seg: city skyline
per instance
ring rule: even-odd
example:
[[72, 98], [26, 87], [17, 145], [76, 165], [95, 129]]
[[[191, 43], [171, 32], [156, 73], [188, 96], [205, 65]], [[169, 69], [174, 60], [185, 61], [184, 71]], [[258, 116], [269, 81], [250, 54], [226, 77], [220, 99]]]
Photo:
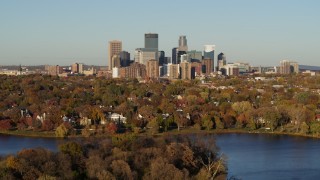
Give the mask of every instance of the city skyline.
[[[319, 24], [319, 18], [320, 14], [317, 10], [320, 5], [320, 2], [315, 1], [306, 3], [294, 0], [259, 2], [251, 0], [222, 2], [218, 1], [203, 1], [195, 3], [180, 1], [162, 1], [156, 4], [143, 0], [137, 2], [97, 1], [90, 3], [83, 1], [61, 1], [43, 2], [36, 0], [26, 2], [13, 0], [0, 2], [0, 21], [2, 25], [0, 47], [0, 65], [14, 65], [21, 64], [26, 65], [55, 64], [67, 65], [76, 62], [95, 65], [108, 65], [108, 42], [114, 40], [122, 41], [123, 50], [127, 51], [133, 55], [136, 48], [143, 47], [144, 43], [144, 33], [159, 33], [159, 51], [163, 50], [169, 58], [173, 47], [178, 47], [179, 36], [186, 35], [188, 42], [188, 49], [202, 51], [205, 44], [216, 44], [215, 54], [222, 52], [228, 57], [228, 62], [244, 61], [253, 65], [272, 66], [279, 65], [279, 61], [285, 59], [296, 61], [300, 64], [319, 66], [320, 56], [317, 52], [320, 37], [315, 33], [320, 31]], [[182, 15], [177, 22], [177, 15]]]

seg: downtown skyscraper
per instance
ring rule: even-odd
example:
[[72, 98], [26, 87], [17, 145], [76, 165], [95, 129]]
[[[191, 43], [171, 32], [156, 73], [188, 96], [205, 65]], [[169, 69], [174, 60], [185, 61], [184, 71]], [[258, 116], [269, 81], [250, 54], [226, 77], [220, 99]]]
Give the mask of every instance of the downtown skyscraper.
[[152, 33], [149, 33], [145, 34], [145, 49], [150, 49], [159, 51], [158, 50], [158, 34]]
[[204, 48], [204, 59], [210, 59], [212, 61], [211, 64], [211, 72], [214, 72], [214, 57], [215, 45], [205, 45]]
[[179, 37], [179, 45], [178, 50], [181, 51], [187, 52], [188, 50], [187, 40], [185, 35], [183, 35]]
[[145, 47], [143, 48], [137, 48], [135, 51], [135, 62], [137, 62], [146, 65], [149, 60], [153, 59], [157, 60], [159, 59], [158, 50], [158, 34], [152, 33], [148, 33], [144, 35], [145, 39]]
[[119, 54], [122, 50], [122, 42], [117, 40], [112, 40], [114, 41], [109, 41], [108, 50], [108, 64], [109, 70], [112, 70], [113, 66], [112, 68], [112, 60], [113, 56], [118, 55], [119, 55]]

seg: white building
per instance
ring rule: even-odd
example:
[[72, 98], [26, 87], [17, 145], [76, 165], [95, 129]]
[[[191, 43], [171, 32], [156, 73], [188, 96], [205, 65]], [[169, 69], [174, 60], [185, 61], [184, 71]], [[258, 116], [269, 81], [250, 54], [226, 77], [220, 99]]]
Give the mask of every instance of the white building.
[[191, 60], [188, 54], [185, 54], [181, 55], [181, 62], [191, 62]]
[[240, 75], [241, 73], [245, 73], [250, 71], [250, 64], [249, 63], [239, 62], [235, 62], [234, 65], [236, 65], [239, 69], [239, 71]]
[[139, 48], [135, 50], [135, 53], [134, 58], [135, 62], [139, 62], [138, 63], [146, 65], [148, 60], [155, 59], [159, 59], [158, 56], [158, 51], [154, 51], [143, 48]]
[[112, 78], [119, 78], [119, 68], [115, 67], [113, 68], [112, 69]]
[[225, 73], [224, 74], [224, 75], [229, 76], [235, 75], [239, 75], [239, 68], [237, 64], [235, 64], [231, 63], [233, 64], [228, 64], [224, 66], [223, 67]]
[[111, 113], [108, 115], [108, 119], [116, 123], [121, 123], [126, 124], [126, 120], [128, 119], [121, 114], [115, 113]]

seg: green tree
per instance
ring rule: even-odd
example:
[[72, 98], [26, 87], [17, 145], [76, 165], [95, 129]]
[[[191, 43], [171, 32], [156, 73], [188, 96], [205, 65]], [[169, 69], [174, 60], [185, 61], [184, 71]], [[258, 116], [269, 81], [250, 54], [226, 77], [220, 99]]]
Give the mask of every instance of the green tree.
[[209, 115], [205, 115], [202, 119], [202, 126], [207, 130], [211, 130], [212, 129], [214, 124], [213, 121], [212, 121], [210, 116]]
[[216, 129], [224, 129], [225, 128], [224, 124], [221, 120], [220, 117], [216, 116], [215, 115], [214, 119], [216, 127]]
[[308, 134], [310, 132], [310, 128], [308, 124], [306, 122], [302, 122], [300, 129], [300, 133], [303, 134]]
[[184, 176], [183, 172], [176, 168], [173, 164], [169, 164], [165, 158], [160, 157], [151, 162], [150, 169], [150, 171], [142, 178], [145, 180], [156, 180], [160, 179], [165, 180], [172, 180], [172, 179], [176, 180], [180, 180], [185, 179]]
[[83, 154], [83, 150], [81, 145], [79, 143], [73, 142], [69, 142], [65, 143], [59, 146], [59, 150], [64, 153], [70, 155], [71, 157], [75, 157], [80, 156]]
[[304, 107], [298, 106], [296, 107], [291, 107], [289, 111], [290, 118], [292, 122], [295, 126], [296, 128], [296, 132], [298, 133], [300, 129], [301, 124], [303, 123], [301, 122], [306, 122], [307, 118], [307, 116], [306, 109]]
[[281, 117], [279, 112], [274, 108], [265, 108], [263, 114], [263, 118], [265, 119], [266, 125], [266, 126], [270, 128], [272, 132], [273, 132], [276, 127], [277, 129], [278, 123]]
[[159, 124], [157, 120], [157, 118], [154, 118], [150, 121], [149, 121], [146, 127], [147, 127], [147, 132], [152, 133], [150, 134], [155, 134], [159, 132]]
[[253, 108], [252, 107], [252, 106], [250, 102], [246, 101], [242, 101], [240, 102], [236, 102], [232, 104], [232, 108], [235, 112], [236, 110], [237, 115], [239, 115]]
[[311, 122], [310, 127], [310, 133], [312, 133], [314, 135], [319, 136], [320, 130], [320, 122], [316, 121], [312, 121], [314, 122]]
[[57, 128], [55, 132], [56, 137], [65, 137], [69, 135], [69, 131], [68, 130], [64, 124], [62, 124], [58, 127]]
[[249, 118], [248, 123], [247, 121], [246, 128], [248, 128], [250, 130], [256, 130], [257, 126], [256, 128], [256, 124], [253, 119], [254, 118]]

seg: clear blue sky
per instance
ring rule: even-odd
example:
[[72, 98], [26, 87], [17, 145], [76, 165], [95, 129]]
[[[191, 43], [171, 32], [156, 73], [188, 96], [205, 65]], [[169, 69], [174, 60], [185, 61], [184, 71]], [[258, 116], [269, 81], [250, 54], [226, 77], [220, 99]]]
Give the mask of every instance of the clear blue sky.
[[134, 48], [144, 47], [144, 33], [153, 32], [159, 34], [159, 49], [164, 51], [171, 56], [171, 49], [178, 44], [179, 35], [187, 35], [189, 49], [203, 50], [203, 44], [216, 44], [216, 53], [225, 52], [228, 62], [241, 61], [248, 62], [254, 65], [278, 65], [280, 60], [285, 59], [295, 60], [301, 64], [316, 65], [320, 66], [320, 0], [270, 0], [266, 1], [254, 0], [199, 0], [195, 1], [185, 0], [125, 0], [0, 0], [0, 65], [22, 64], [27, 65], [52, 64], [68, 65], [75, 62], [97, 65], [107, 65], [107, 42], [114, 39], [123, 41], [123, 49], [129, 51], [133, 57]]

